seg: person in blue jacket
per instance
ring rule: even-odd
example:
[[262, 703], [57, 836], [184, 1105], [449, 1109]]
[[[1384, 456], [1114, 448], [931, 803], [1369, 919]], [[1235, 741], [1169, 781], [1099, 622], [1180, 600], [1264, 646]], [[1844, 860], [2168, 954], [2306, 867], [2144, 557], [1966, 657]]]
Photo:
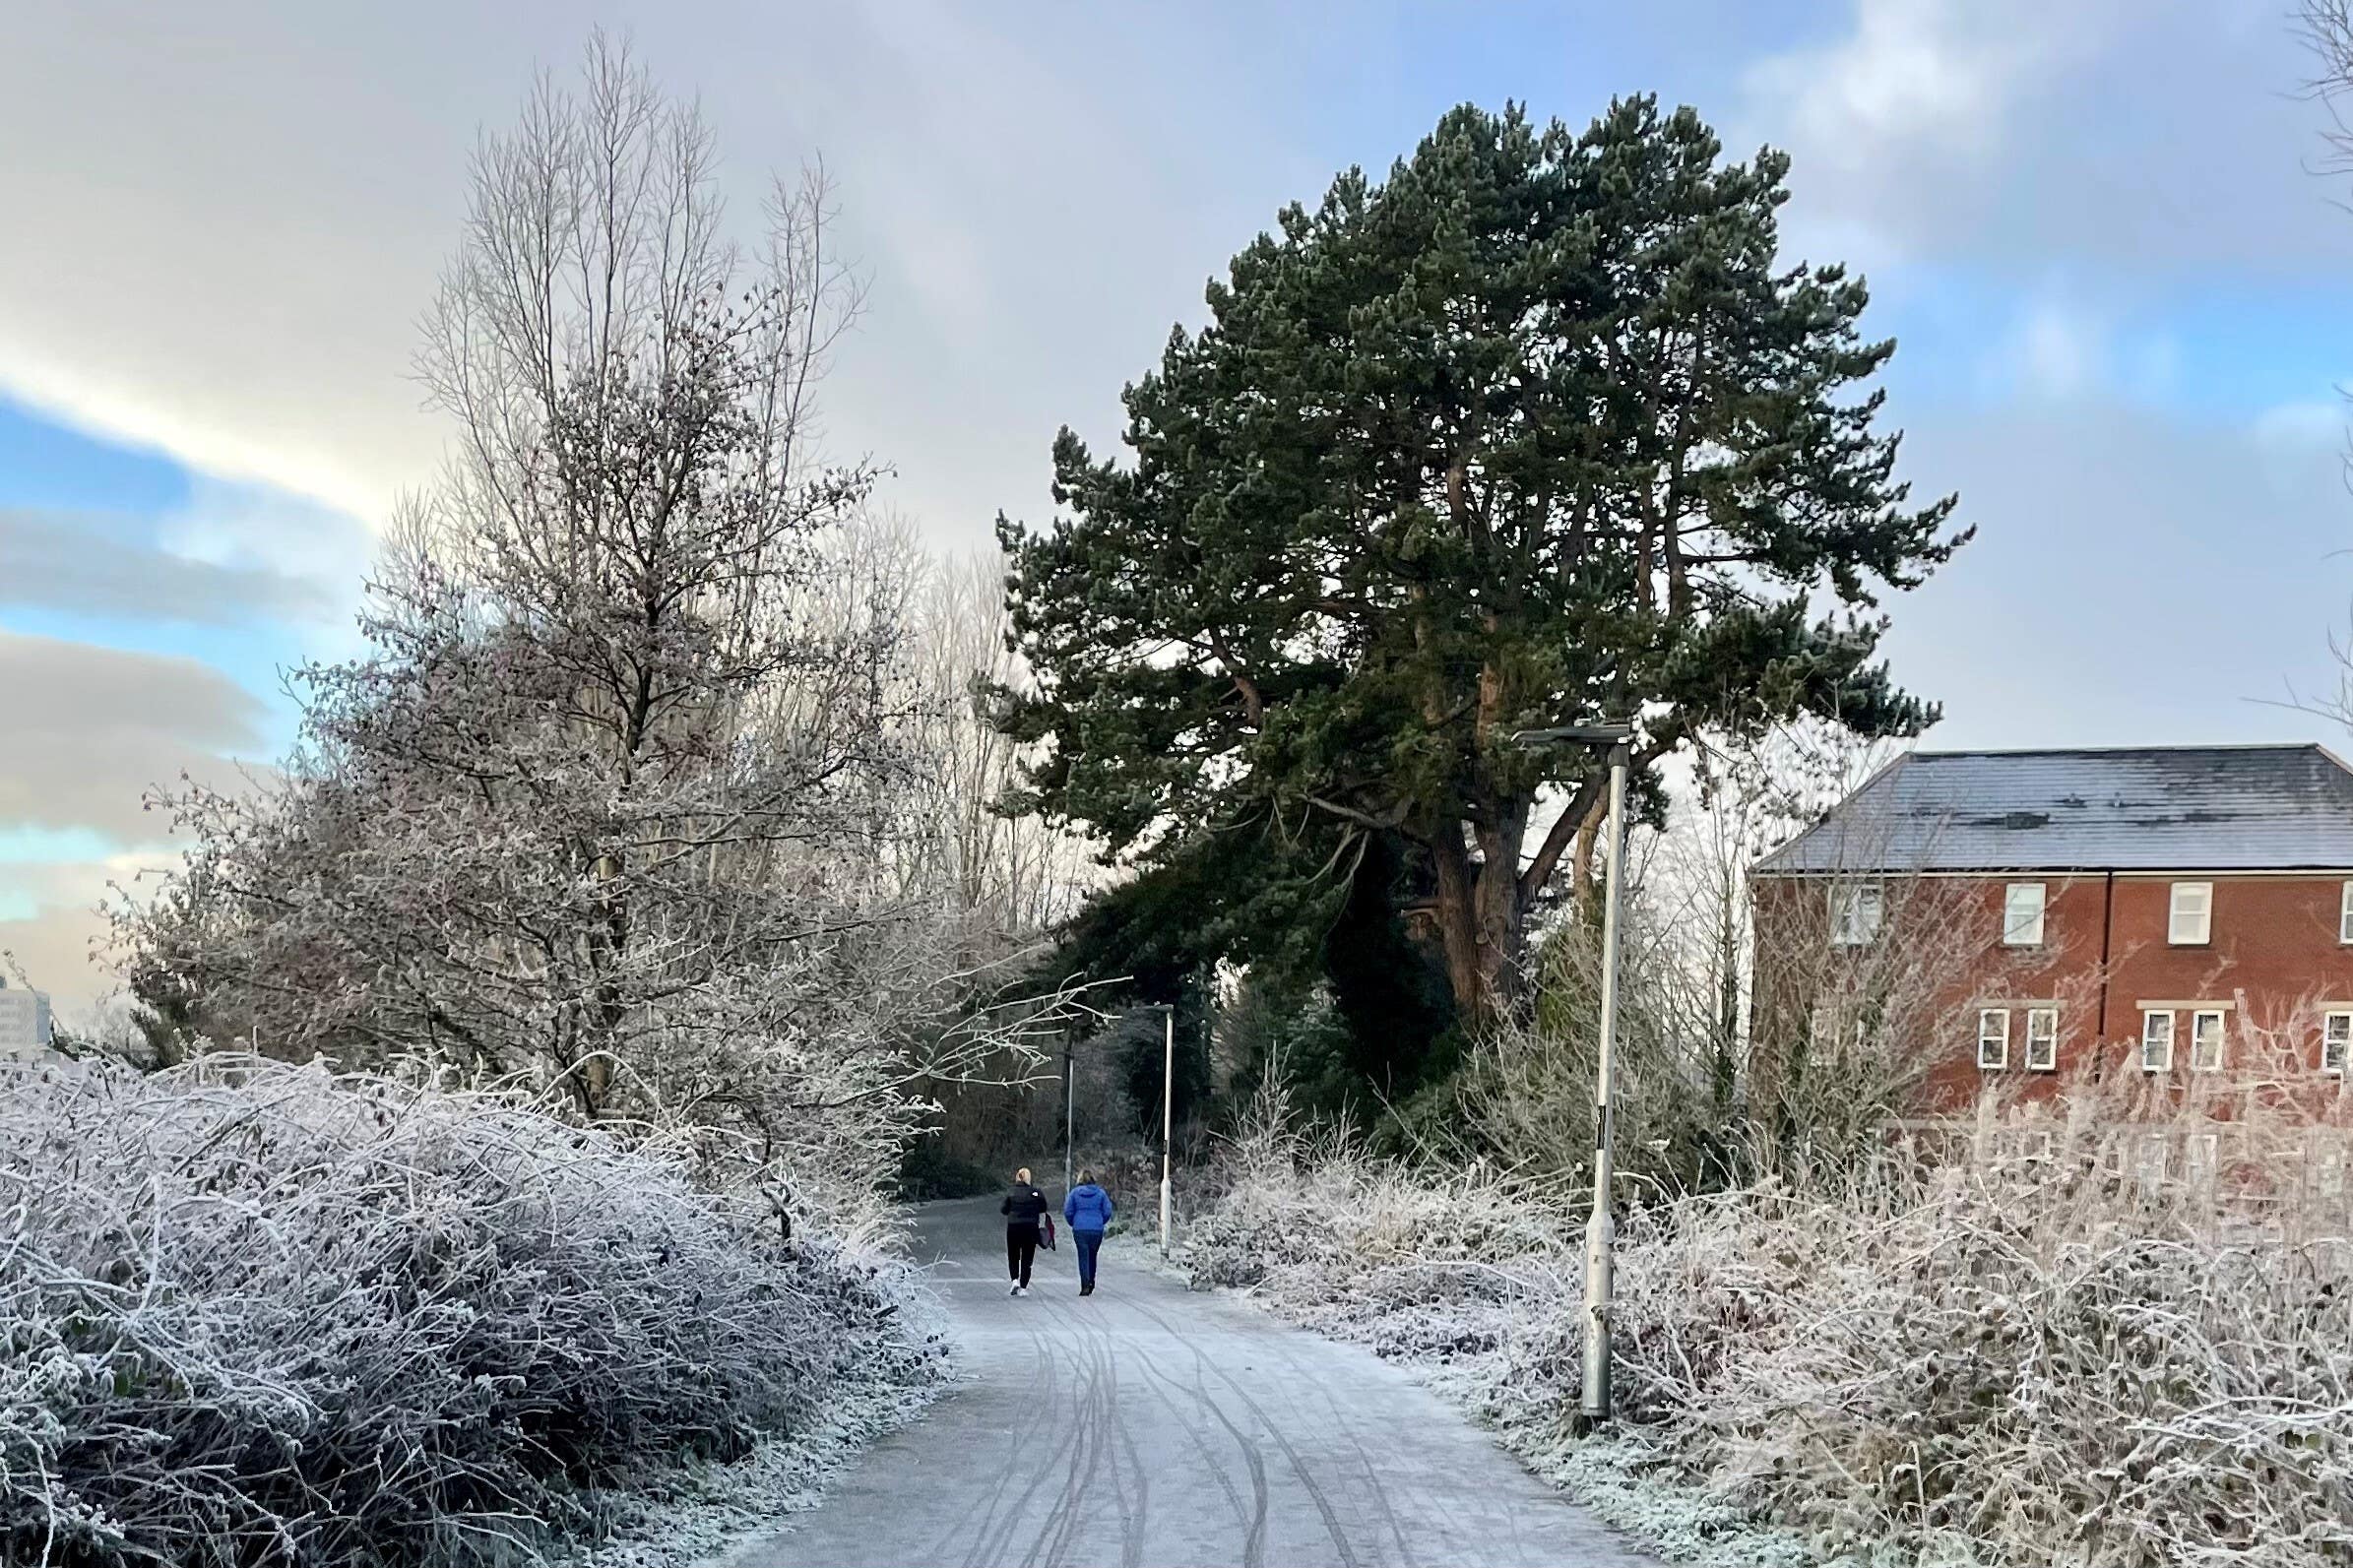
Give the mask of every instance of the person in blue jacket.
[[1080, 1296], [1091, 1295], [1095, 1289], [1098, 1254], [1107, 1228], [1114, 1211], [1108, 1193], [1097, 1183], [1092, 1171], [1081, 1171], [1079, 1184], [1070, 1190], [1065, 1199], [1064, 1216], [1074, 1238], [1081, 1282]]

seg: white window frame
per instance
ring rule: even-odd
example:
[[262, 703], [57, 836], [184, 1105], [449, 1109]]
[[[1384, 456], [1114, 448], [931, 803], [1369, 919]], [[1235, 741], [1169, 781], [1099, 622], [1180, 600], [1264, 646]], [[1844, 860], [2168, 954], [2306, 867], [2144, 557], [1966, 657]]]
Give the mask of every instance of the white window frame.
[[[2039, 882], [2013, 882], [2005, 886], [2003, 919], [2003, 945], [2009, 947], [2041, 947], [2044, 943], [2047, 912], [2047, 884]], [[2021, 896], [2030, 893], [2034, 897], [2030, 925], [2020, 917], [2016, 906]]]
[[[2176, 1012], [2170, 1009], [2145, 1010], [2140, 1050], [2140, 1067], [2143, 1072], [2152, 1074], [2170, 1072], [2173, 1064]], [[2152, 1059], [2152, 1048], [2162, 1045], [2162, 1060]], [[2161, 1019], [2163, 1026], [2161, 1031], [2157, 1027]]]
[[[2010, 1011], [2005, 1008], [1984, 1008], [1979, 1011], [1977, 1065], [1983, 1071], [2000, 1071], [2007, 1068], [2010, 1028]], [[1989, 1033], [1989, 1021], [2000, 1020], [1999, 1034]], [[1990, 1053], [1989, 1045], [1998, 1047]]]
[[[2221, 1009], [2196, 1009], [2192, 1012], [2192, 1032], [2190, 1059], [2191, 1071], [2204, 1073], [2219, 1072], [2224, 1068], [2227, 1052], [2227, 1013]], [[2213, 1048], [2211, 1061], [2201, 1060], [2202, 1048], [2206, 1042], [2205, 1026], [2210, 1019], [2212, 1023], [2211, 1044]]]
[[[1884, 920], [1884, 891], [1881, 883], [1860, 882], [1832, 887], [1828, 891], [1832, 946], [1844, 948], [1861, 948], [1875, 945], [1882, 931]], [[1866, 923], [1865, 910], [1870, 913]]]
[[[2213, 884], [2209, 881], [2186, 881], [2170, 883], [2169, 899], [2168, 943], [2175, 946], [2200, 946], [2211, 942], [2213, 901]], [[2185, 934], [2186, 923], [2194, 920], [2194, 935]], [[2194, 908], [2185, 909], [2185, 903], [2194, 904]]]
[[2342, 882], [2340, 896], [2339, 934], [2340, 944], [2353, 945], [2353, 880]]
[[[2060, 1009], [2056, 1006], [2035, 1006], [2026, 1009], [2025, 1039], [2025, 1066], [2029, 1071], [2044, 1072], [2055, 1071], [2057, 1063]], [[2047, 1023], [2047, 1029], [2038, 1034], [2038, 1023]]]
[[[2353, 1010], [2330, 1010], [2324, 1013], [2320, 1061], [2321, 1072], [2328, 1076], [2343, 1078], [2353, 1057]], [[2338, 1036], [2332, 1041], [2331, 1034]]]

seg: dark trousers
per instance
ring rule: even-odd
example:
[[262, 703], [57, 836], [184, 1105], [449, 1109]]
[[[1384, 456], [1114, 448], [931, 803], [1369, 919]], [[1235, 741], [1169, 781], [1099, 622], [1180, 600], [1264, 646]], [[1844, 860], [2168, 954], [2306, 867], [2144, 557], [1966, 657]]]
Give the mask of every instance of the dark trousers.
[[1073, 1229], [1072, 1234], [1076, 1249], [1081, 1288], [1092, 1288], [1096, 1276], [1098, 1255], [1104, 1239], [1104, 1231]]
[[1039, 1230], [1035, 1224], [1010, 1224], [1006, 1232], [1009, 1278], [1018, 1285], [1026, 1286], [1030, 1284], [1032, 1267], [1039, 1241]]

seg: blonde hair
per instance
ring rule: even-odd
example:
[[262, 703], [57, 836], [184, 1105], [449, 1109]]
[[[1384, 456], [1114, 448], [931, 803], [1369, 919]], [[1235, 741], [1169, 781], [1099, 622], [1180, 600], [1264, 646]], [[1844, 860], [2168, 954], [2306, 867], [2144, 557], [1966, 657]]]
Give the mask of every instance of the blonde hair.
[[1032, 1180], [1032, 1170], [1028, 1167], [1021, 1167], [1016, 1170], [1015, 1175], [1017, 1181], [1028, 1182]]
[[1082, 1184], [1095, 1184], [1096, 1180], [1095, 1173], [1090, 1169], [1082, 1169], [1079, 1173], [1079, 1179]]

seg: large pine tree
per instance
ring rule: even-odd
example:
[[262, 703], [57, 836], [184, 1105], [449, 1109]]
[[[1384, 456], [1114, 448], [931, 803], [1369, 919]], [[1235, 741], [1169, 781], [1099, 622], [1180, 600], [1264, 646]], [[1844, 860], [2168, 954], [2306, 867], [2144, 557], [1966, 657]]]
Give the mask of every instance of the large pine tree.
[[[1633, 716], [1644, 768], [1698, 734], [1748, 734], [1804, 713], [1830, 717], [1866, 734], [1914, 733], [1934, 711], [1893, 687], [1877, 656], [1876, 588], [1912, 588], [1967, 536], [1948, 530], [1952, 498], [1914, 508], [1893, 475], [1898, 437], [1874, 428], [1882, 395], [1864, 389], [1894, 346], [1860, 336], [1866, 289], [1837, 267], [1787, 266], [1776, 255], [1787, 159], [1771, 150], [1735, 164], [1695, 113], [1622, 101], [1584, 133], [1462, 106], [1378, 185], [1351, 169], [1312, 211], [1293, 205], [1208, 287], [1209, 326], [1173, 334], [1159, 369], [1126, 391], [1128, 463], [1099, 463], [1067, 428], [1054, 444], [1056, 520], [1041, 531], [1002, 521], [1014, 633], [1039, 679], [1000, 710], [1015, 736], [1046, 743], [1031, 782], [1035, 805], [1097, 833], [1111, 853], [1166, 858], [1207, 829], [1395, 836], [1423, 857], [1448, 979], [1460, 1016], [1476, 1023], [1509, 1002], [1529, 908], [1587, 823], [1603, 788], [1602, 759], [1565, 747], [1531, 752], [1511, 740], [1520, 728]], [[1560, 784], [1566, 809], [1539, 836], [1531, 817], [1544, 783]]]

